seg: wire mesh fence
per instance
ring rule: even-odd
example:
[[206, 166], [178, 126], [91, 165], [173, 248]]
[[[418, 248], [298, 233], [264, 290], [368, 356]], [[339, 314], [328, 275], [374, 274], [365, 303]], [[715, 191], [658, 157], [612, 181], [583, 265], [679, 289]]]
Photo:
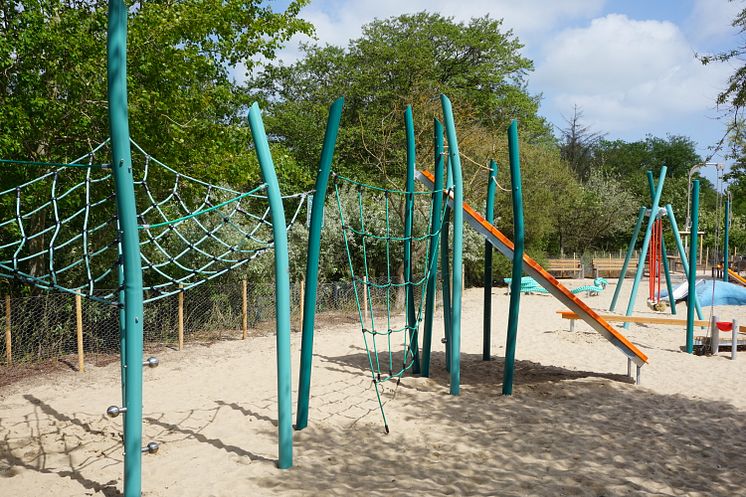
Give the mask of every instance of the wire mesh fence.
[[[74, 294], [49, 291], [29, 296], [3, 295], [0, 307], [0, 320], [4, 332], [0, 333], [0, 362], [6, 375], [9, 367], [43, 363], [47, 361], [63, 361], [77, 370], [78, 359], [103, 363], [114, 361], [120, 350], [119, 309], [116, 305], [82, 298], [78, 305]], [[149, 303], [144, 308], [144, 343], [147, 351], [165, 347], [177, 348], [182, 344], [238, 339], [248, 336], [273, 332], [275, 319], [275, 289], [272, 281], [263, 282], [234, 280], [222, 280], [206, 283], [179, 294]], [[353, 282], [320, 282], [317, 294], [317, 320], [320, 326], [334, 322], [357, 322], [359, 317]], [[374, 312], [380, 312], [390, 306], [393, 313], [404, 311], [403, 291], [389, 291], [371, 286], [369, 296]], [[291, 327], [297, 332], [301, 327], [303, 281], [294, 281], [291, 286]], [[358, 284], [358, 295], [362, 303], [363, 286]], [[418, 288], [415, 299], [418, 304], [420, 296]], [[80, 305], [80, 318], [76, 310]]]

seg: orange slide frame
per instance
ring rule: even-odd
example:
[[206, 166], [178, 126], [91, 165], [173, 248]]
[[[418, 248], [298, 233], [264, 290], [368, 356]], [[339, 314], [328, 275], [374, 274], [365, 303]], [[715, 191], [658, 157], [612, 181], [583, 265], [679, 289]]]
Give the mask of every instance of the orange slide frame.
[[[551, 294], [575, 313], [614, 345], [639, 367], [647, 363], [649, 358], [617, 330], [609, 324], [606, 320], [563, 285], [540, 265], [529, 256], [524, 254], [523, 261], [524, 270], [544, 287]], [[499, 251], [507, 257], [512, 258], [514, 245], [507, 237], [468, 204], [464, 201], [463, 208], [466, 220], [471, 226], [483, 236]], [[434, 176], [428, 171], [417, 171], [416, 178], [431, 190], [434, 184]]]
[[737, 273], [730, 269], [728, 269], [728, 276], [734, 279], [742, 285], [746, 286], [746, 279]]

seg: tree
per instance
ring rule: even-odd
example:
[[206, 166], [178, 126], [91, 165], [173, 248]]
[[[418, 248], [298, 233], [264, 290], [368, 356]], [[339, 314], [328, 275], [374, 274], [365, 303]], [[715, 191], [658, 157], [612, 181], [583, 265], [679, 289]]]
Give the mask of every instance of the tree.
[[594, 149], [597, 144], [604, 136], [604, 134], [592, 131], [590, 126], [582, 124], [583, 112], [576, 104], [573, 109], [573, 116], [569, 119], [565, 118], [567, 127], [560, 130], [561, 137], [560, 150], [561, 157], [568, 162], [572, 169], [580, 179], [584, 181], [588, 179], [591, 173]]
[[[229, 184], [238, 190], [257, 185], [259, 174], [255, 159], [248, 152], [249, 134], [244, 113], [250, 97], [246, 87], [229, 70], [240, 62], [250, 69], [258, 55], [271, 59], [276, 49], [296, 33], [311, 33], [311, 26], [296, 16], [307, 0], [292, 0], [284, 12], [275, 12], [261, 0], [154, 0], [134, 3], [129, 9], [128, 72], [131, 135], [152, 155], [184, 172], [213, 183]], [[0, 157], [38, 161], [66, 162], [80, 156], [108, 137], [106, 66], [107, 0], [13, 0], [0, 2]], [[4, 166], [0, 181], [0, 192], [47, 172], [42, 168]], [[49, 184], [40, 184], [24, 190], [24, 208], [31, 209], [49, 200]], [[47, 226], [51, 209], [39, 210], [30, 222], [33, 233]], [[294, 163], [285, 153], [283, 176], [289, 180], [307, 182], [307, 178], [293, 173]], [[5, 219], [15, 208], [13, 194], [0, 197], [0, 211]], [[62, 205], [83, 205], [81, 189], [59, 200]], [[31, 252], [39, 252], [49, 242], [49, 234], [30, 239]], [[0, 246], [18, 238], [11, 226], [0, 231]], [[173, 186], [164, 184], [165, 179], [152, 175], [150, 187], [155, 191]], [[81, 182], [85, 175], [63, 174], [60, 181]], [[45, 269], [30, 268], [31, 275]], [[189, 190], [180, 193], [188, 198]]]
[[[289, 66], [269, 66], [255, 82], [269, 108], [268, 127], [278, 141], [288, 144], [300, 163], [315, 165], [321, 140], [318, 124], [323, 118], [327, 104], [342, 94], [346, 101], [338, 152], [338, 167], [342, 172], [354, 171], [356, 177], [379, 182], [385, 177], [402, 178], [404, 141], [403, 112], [407, 103], [414, 106], [417, 132], [421, 134], [432, 126], [432, 116], [438, 114], [440, 92], [448, 94], [455, 103], [460, 129], [467, 120], [493, 130], [505, 128], [511, 118], [520, 118], [522, 135], [533, 138], [550, 136], [544, 120], [537, 115], [538, 97], [530, 95], [526, 89], [526, 76], [533, 64], [519, 53], [522, 46], [512, 32], [502, 30], [502, 21], [483, 16], [462, 24], [437, 14], [422, 12], [372, 22], [364, 27], [362, 36], [350, 42], [347, 48], [311, 45], [304, 47], [304, 58]], [[418, 152], [424, 161], [427, 151], [422, 148]]]

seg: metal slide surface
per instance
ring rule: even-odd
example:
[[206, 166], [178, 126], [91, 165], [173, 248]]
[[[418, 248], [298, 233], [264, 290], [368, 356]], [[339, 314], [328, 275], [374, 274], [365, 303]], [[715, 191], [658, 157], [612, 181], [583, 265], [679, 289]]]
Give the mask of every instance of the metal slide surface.
[[[591, 308], [575, 295], [528, 255], [523, 256], [523, 267], [525, 272], [536, 280], [556, 298], [609, 341], [638, 366], [642, 366], [648, 362], [647, 356]], [[486, 221], [484, 217], [465, 202], [463, 205], [466, 221], [501, 253], [505, 256], [511, 258], [513, 257], [513, 242], [509, 239], [493, 225]], [[416, 171], [416, 178], [430, 190], [434, 185], [434, 176], [428, 171]]]
[[737, 273], [730, 269], [728, 269], [729, 278], [730, 277], [734, 279], [742, 285], [746, 286], [746, 279], [745, 279]]

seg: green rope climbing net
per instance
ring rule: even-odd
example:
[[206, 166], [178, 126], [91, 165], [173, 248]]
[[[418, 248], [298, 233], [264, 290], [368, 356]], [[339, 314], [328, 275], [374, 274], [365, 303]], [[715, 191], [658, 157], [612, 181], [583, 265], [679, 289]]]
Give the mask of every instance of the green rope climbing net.
[[[383, 188], [358, 182], [334, 173], [333, 181], [338, 211], [362, 334], [377, 399], [386, 431], [389, 431], [382, 396], [382, 385], [395, 379], [397, 386], [402, 376], [414, 366], [417, 360], [417, 337], [419, 326], [423, 318], [427, 283], [430, 273], [437, 270], [437, 259], [430, 260], [430, 240], [434, 238], [437, 244], [441, 231], [430, 229], [434, 216], [440, 216], [441, 222], [446, 214], [445, 206], [440, 212], [434, 212], [431, 200], [433, 196], [451, 192], [446, 190], [410, 192]], [[413, 211], [423, 213], [417, 225], [422, 234], [407, 234], [404, 228], [404, 210], [409, 194], [413, 197]], [[412, 271], [402, 273], [410, 275], [409, 279], [396, 277], [404, 262], [404, 245], [411, 243], [411, 260], [415, 261], [415, 253], [424, 256], [412, 263]], [[385, 254], [385, 264], [371, 262], [371, 253]], [[416, 303], [415, 322], [410, 321], [405, 311], [414, 308]], [[377, 305], [375, 297], [379, 294], [385, 294], [383, 305]], [[354, 199], [352, 208], [343, 204], [351, 195]], [[402, 349], [395, 351], [399, 343]]]
[[[110, 153], [107, 140], [71, 163], [52, 163], [6, 160], [0, 161], [0, 167], [37, 167], [47, 170], [35, 178], [0, 192], [0, 211], [11, 214], [0, 220], [0, 277], [43, 288], [78, 294], [100, 302], [119, 303], [120, 238], [115, 202], [115, 191], [110, 166], [105, 162]], [[218, 277], [253, 260], [273, 247], [271, 218], [265, 183], [245, 192], [207, 183], [180, 173], [156, 159], [132, 141], [133, 162], [143, 276], [144, 303], [151, 302], [184, 291]], [[310, 191], [283, 197], [285, 204], [292, 207], [288, 230], [294, 225]]]

